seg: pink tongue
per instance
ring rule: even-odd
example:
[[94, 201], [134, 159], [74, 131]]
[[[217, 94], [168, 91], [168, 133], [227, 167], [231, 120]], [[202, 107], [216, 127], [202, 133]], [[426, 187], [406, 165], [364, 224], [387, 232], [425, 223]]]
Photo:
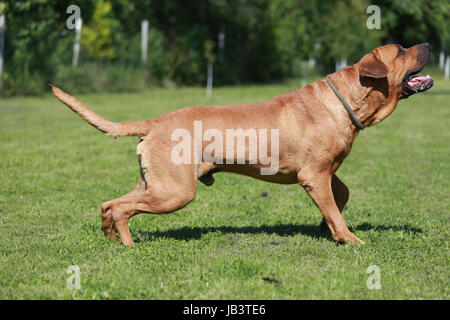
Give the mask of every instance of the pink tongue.
[[424, 81], [429, 79], [431, 77], [427, 75], [428, 76], [419, 76], [414, 78], [413, 80]]
[[415, 77], [408, 81], [408, 85], [415, 88], [419, 87], [422, 83], [430, 79], [430, 76], [428, 75], [426, 76], [421, 76]]

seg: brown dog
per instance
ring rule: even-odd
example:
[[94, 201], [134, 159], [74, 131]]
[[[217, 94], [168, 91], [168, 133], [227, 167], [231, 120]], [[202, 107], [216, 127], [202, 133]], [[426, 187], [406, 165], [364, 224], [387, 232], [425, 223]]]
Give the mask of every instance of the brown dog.
[[[102, 223], [106, 237], [116, 238], [116, 228], [124, 245], [133, 245], [128, 226], [128, 219], [139, 213], [170, 213], [185, 206], [195, 198], [197, 179], [210, 186], [214, 181], [212, 173], [223, 171], [239, 173], [267, 181], [286, 184], [298, 183], [305, 189], [320, 211], [335, 240], [344, 243], [351, 241], [364, 243], [349, 231], [341, 213], [349, 197], [349, 190], [334, 174], [350, 151], [353, 142], [360, 130], [344, 107], [342, 101], [349, 103], [357, 119], [365, 126], [371, 126], [380, 122], [393, 112], [399, 100], [430, 88], [434, 81], [429, 77], [412, 77], [424, 68], [429, 59], [431, 50], [427, 42], [407, 49], [392, 44], [378, 47], [354, 64], [328, 76], [344, 99], [340, 100], [324, 78], [301, 88], [261, 103], [242, 105], [211, 107], [194, 107], [182, 109], [163, 115], [153, 120], [113, 123], [103, 118], [69, 95], [52, 86], [54, 95], [93, 126], [110, 136], [141, 136], [137, 149], [141, 175], [138, 185], [129, 193], [117, 199], [104, 203], [101, 208]], [[205, 141], [221, 142], [221, 135], [227, 136], [226, 147], [216, 144], [207, 146]], [[235, 137], [246, 146], [239, 152], [239, 144], [234, 146]], [[196, 138], [192, 151], [190, 143], [191, 137], [198, 135], [202, 138]], [[260, 134], [259, 144], [254, 148], [256, 132]], [[212, 159], [206, 160], [201, 157], [209, 154]], [[273, 133], [270, 140], [267, 136], [267, 132]], [[257, 153], [266, 157], [254, 158]], [[182, 149], [183, 153], [182, 162], [179, 156]], [[229, 139], [230, 132], [235, 134]]]

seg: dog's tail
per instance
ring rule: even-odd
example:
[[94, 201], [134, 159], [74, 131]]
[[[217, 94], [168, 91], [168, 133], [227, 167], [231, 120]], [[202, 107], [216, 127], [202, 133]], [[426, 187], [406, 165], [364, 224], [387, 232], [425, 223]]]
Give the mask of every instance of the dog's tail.
[[104, 118], [90, 109], [77, 99], [64, 92], [51, 84], [48, 85], [52, 88], [54, 96], [66, 105], [90, 124], [107, 135], [116, 137], [119, 136], [144, 136], [148, 134], [150, 130], [150, 121], [122, 122], [115, 123]]

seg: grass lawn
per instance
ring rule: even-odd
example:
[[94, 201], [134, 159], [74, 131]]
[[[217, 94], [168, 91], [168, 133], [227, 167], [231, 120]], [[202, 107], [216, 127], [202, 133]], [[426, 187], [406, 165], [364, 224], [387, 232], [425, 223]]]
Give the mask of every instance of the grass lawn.
[[[139, 215], [130, 220], [131, 233], [136, 243], [134, 247], [125, 247], [104, 237], [101, 230], [100, 205], [130, 191], [137, 183], [139, 174], [136, 153], [137, 138], [123, 137], [115, 140], [100, 133], [50, 95], [43, 97], [0, 99], [0, 299], [316, 299], [449, 299], [449, 200], [450, 82], [438, 77], [430, 91], [400, 102], [396, 111], [381, 124], [363, 131], [355, 141], [352, 151], [337, 173], [349, 188], [351, 195], [344, 215], [352, 231], [366, 242], [366, 246], [338, 245], [325, 233], [319, 233], [320, 213], [300, 186], [265, 183], [242, 176], [224, 173], [215, 175], [216, 182], [211, 188], [199, 183], [197, 197], [188, 207], [169, 215]], [[206, 104], [204, 88], [157, 89], [141, 93], [84, 95], [77, 97], [109, 120], [122, 121], [149, 119], [182, 107]], [[292, 80], [281, 84], [219, 88], [214, 90], [211, 105], [257, 102], [297, 88], [301, 80]], [[81, 290], [66, 289], [67, 267], [77, 265], [81, 272]], [[369, 275], [366, 270], [371, 264], [380, 267], [381, 290], [369, 290], [366, 285]]]

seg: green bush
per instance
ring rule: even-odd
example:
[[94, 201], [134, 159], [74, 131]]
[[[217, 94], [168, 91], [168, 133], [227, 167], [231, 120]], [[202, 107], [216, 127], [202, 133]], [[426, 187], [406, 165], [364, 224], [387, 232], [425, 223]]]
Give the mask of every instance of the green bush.
[[2, 85], [1, 96], [16, 96], [35, 95], [40, 95], [43, 91], [43, 85], [42, 87], [43, 80], [42, 76], [37, 72], [31, 72], [27, 69], [24, 69], [23, 72], [15, 73], [11, 73], [10, 71], [6, 71], [2, 76]]
[[118, 64], [106, 64], [91, 63], [78, 66], [74, 68], [71, 66], [60, 66], [53, 82], [57, 85], [62, 87], [72, 93], [85, 93], [106, 91], [117, 92], [126, 92], [143, 90], [151, 85], [151, 79], [146, 71], [128, 67]]
[[[447, 22], [450, 18], [450, 5], [447, 0], [373, 1], [383, 11], [382, 30], [368, 30], [366, 26], [368, 0], [348, 0], [336, 2], [329, 0], [224, 0], [190, 1], [176, 0], [154, 1], [106, 0], [77, 0], [83, 20], [79, 66], [71, 68], [75, 32], [66, 28], [67, 8], [73, 2], [69, 0], [0, 0], [6, 4], [3, 10], [7, 23], [5, 39], [3, 84], [0, 95], [27, 95], [48, 92], [47, 82], [62, 83], [73, 92], [116, 91], [132, 91], [144, 89], [150, 85], [172, 84], [183, 85], [205, 85], [207, 62], [214, 59], [214, 86], [254, 82], [267, 82], [308, 73], [301, 62], [314, 57], [317, 62], [316, 71], [327, 73], [334, 71], [335, 62], [345, 57], [350, 64], [375, 47], [389, 41], [408, 46], [426, 41], [430, 42], [435, 54], [442, 49], [449, 54], [450, 28]], [[145, 19], [149, 21], [148, 54], [145, 65], [141, 60], [141, 22]], [[218, 34], [225, 31], [225, 47], [219, 50]]]

